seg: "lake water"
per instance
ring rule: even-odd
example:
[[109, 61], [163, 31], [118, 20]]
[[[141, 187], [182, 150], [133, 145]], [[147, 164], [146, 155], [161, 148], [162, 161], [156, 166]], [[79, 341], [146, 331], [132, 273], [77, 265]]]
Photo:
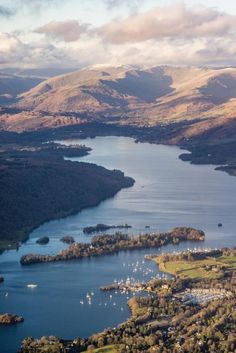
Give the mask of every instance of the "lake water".
[[[131, 138], [115, 137], [99, 137], [94, 139], [66, 141], [65, 144], [85, 144], [93, 149], [90, 155], [79, 160], [95, 163], [111, 169], [119, 169], [136, 180], [133, 187], [120, 191], [115, 197], [105, 201], [96, 207], [87, 209], [76, 215], [60, 220], [47, 223], [32, 232], [30, 240], [17, 251], [9, 251], [0, 256], [0, 272], [5, 278], [4, 284], [0, 286], [0, 312], [15, 313], [24, 317], [25, 323], [14, 326], [0, 328], [0, 353], [15, 353], [22, 339], [27, 336], [57, 335], [69, 339], [79, 336], [85, 337], [106, 327], [112, 327], [125, 320], [129, 315], [126, 295], [114, 294], [111, 299], [108, 293], [100, 293], [99, 287], [127, 277], [144, 280], [160, 274], [154, 262], [142, 261], [147, 250], [120, 253], [115, 255], [62, 263], [43, 264], [27, 267], [20, 267], [19, 260], [23, 254], [31, 252], [54, 254], [66, 246], [59, 241], [63, 235], [71, 235], [78, 241], [89, 241], [90, 237], [83, 234], [83, 227], [101, 223], [118, 225], [126, 223], [133, 226], [128, 232], [135, 234], [146, 231], [145, 226], [150, 226], [149, 231], [164, 231], [176, 226], [188, 226], [200, 228], [206, 232], [206, 241], [200, 244], [184, 243], [176, 247], [168, 246], [160, 251], [170, 251], [195, 247], [212, 247], [235, 246], [236, 212], [236, 179], [222, 172], [215, 171], [213, 166], [194, 166], [179, 160], [180, 148], [147, 144], [136, 144]], [[45, 246], [35, 244], [36, 239], [44, 235], [50, 236], [50, 243]], [[85, 295], [93, 291], [92, 304], [88, 303]], [[27, 288], [28, 283], [35, 283], [39, 286], [34, 289]], [[218, 222], [224, 223], [222, 229], [217, 226]]]

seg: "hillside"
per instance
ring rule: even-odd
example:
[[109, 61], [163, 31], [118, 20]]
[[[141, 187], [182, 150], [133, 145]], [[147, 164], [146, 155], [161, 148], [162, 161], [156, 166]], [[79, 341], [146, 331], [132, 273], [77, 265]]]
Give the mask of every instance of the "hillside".
[[26, 68], [8, 67], [10, 68], [1, 69], [2, 73], [14, 75], [26, 77], [35, 77], [44, 79], [48, 79], [48, 78], [64, 74], [75, 71], [77, 69], [65, 68], [52, 67], [40, 68]]
[[131, 67], [122, 66], [117, 68], [92, 68], [52, 78], [43, 82], [20, 96], [18, 107], [25, 110], [42, 111], [49, 113], [76, 113], [85, 114], [92, 119], [104, 119], [109, 122], [109, 117], [117, 117], [118, 122], [141, 125], [147, 125], [200, 118], [209, 118], [221, 116], [232, 117], [232, 110], [235, 106], [236, 92], [236, 68], [224, 68], [220, 69], [185, 67], [187, 68], [165, 66], [144, 70]]
[[93, 137], [99, 133], [105, 134], [111, 127], [116, 133], [132, 136], [139, 140], [157, 143], [178, 144], [193, 152], [192, 155], [183, 156], [183, 159], [199, 163], [228, 164], [233, 165], [235, 170], [230, 170], [230, 174], [235, 174], [236, 156], [236, 68], [181, 67], [161, 66], [148, 69], [141, 69], [133, 66], [105, 67], [100, 66], [85, 69], [51, 78], [42, 82], [27, 92], [18, 95], [18, 103], [11, 112], [3, 109], [0, 115], [0, 129], [7, 131], [35, 131], [47, 129], [74, 127], [74, 134], [84, 130], [84, 125], [93, 123], [100, 124], [101, 128], [97, 126], [93, 131]]
[[35, 69], [27, 69], [7, 68], [5, 69], [1, 69], [0, 74], [0, 105], [6, 105], [14, 103], [17, 101], [17, 96], [31, 89], [39, 84], [45, 80], [55, 76], [65, 74], [72, 71], [71, 69], [59, 69], [55, 68]]
[[23, 92], [30, 90], [32, 87], [36, 86], [44, 80], [43, 78], [35, 76], [30, 76], [7, 73], [3, 71], [0, 71], [0, 105], [4, 105], [12, 103], [16, 101], [17, 96]]
[[69, 148], [61, 147], [55, 144], [44, 145], [40, 145], [19, 146], [13, 151], [11, 146], [8, 150], [0, 153], [0, 226], [1, 230], [0, 237], [0, 251], [10, 246], [17, 246], [18, 242], [28, 239], [29, 232], [44, 222], [57, 218], [61, 218], [80, 211], [86, 207], [95, 206], [104, 199], [114, 196], [121, 188], [132, 186], [135, 180], [125, 177], [123, 173], [119, 171], [111, 171], [99, 166], [93, 164], [72, 162], [63, 160], [63, 156], [79, 156], [86, 155], [89, 149], [84, 146]]
[[[231, 124], [235, 124], [236, 92], [236, 68], [216, 68], [178, 67], [162, 66], [144, 70], [129, 66], [122, 66], [118, 67], [97, 67], [85, 69], [71, 73], [54, 77], [44, 81], [27, 92], [18, 95], [17, 112], [10, 114], [2, 112], [0, 116], [0, 129], [12, 131], [23, 131], [79, 124], [86, 122], [96, 121], [121, 125], [128, 125], [146, 127], [183, 123], [187, 128], [183, 130], [186, 138], [194, 137], [202, 134], [202, 132], [229, 125], [229, 131], [232, 135]], [[178, 137], [172, 143], [178, 142]], [[183, 136], [179, 136], [181, 140]]]

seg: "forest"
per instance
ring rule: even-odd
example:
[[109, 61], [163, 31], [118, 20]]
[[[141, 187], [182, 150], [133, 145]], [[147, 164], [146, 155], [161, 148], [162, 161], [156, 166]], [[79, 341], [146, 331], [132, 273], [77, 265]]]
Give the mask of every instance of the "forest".
[[92, 164], [64, 160], [64, 156], [71, 157], [86, 155], [91, 150], [84, 146], [72, 146], [68, 147], [53, 143], [47, 144], [39, 142], [21, 145], [5, 144], [1, 146], [0, 159], [0, 230], [0, 250], [12, 247], [17, 247], [21, 241], [27, 240], [29, 233], [36, 227], [47, 221], [67, 216], [80, 211], [84, 208], [94, 206], [103, 200], [114, 195], [122, 188], [132, 186], [134, 182], [133, 178], [125, 177], [123, 173], [116, 170], [110, 171], [102, 167]]

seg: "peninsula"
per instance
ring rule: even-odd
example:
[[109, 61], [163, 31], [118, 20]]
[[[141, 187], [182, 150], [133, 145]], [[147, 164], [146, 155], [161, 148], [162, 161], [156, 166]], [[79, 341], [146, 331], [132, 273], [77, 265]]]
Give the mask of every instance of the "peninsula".
[[0, 252], [6, 249], [18, 247], [22, 241], [26, 241], [31, 231], [47, 221], [64, 217], [78, 212], [85, 208], [95, 206], [107, 198], [112, 197], [123, 188], [130, 187], [134, 184], [134, 179], [125, 176], [123, 172], [116, 170], [109, 170], [94, 164], [68, 161], [63, 158], [67, 156], [80, 157], [89, 153], [90, 149], [84, 146], [65, 146], [55, 143], [45, 143], [41, 141], [33, 141], [22, 138], [13, 144], [10, 138], [5, 134], [0, 151], [0, 168], [1, 172], [0, 187]]
[[132, 250], [146, 248], [154, 248], [163, 246], [169, 244], [177, 244], [182, 241], [204, 241], [205, 235], [203, 231], [192, 228], [184, 227], [179, 227], [167, 232], [146, 234], [133, 237], [124, 234], [118, 233], [114, 235], [100, 235], [93, 237], [91, 243], [75, 243], [70, 245], [66, 250], [62, 250], [56, 255], [45, 255], [31, 254], [23, 255], [20, 261], [22, 265], [29, 265], [37, 263], [61, 261], [65, 261], [79, 259], [86, 257], [100, 256], [115, 253], [124, 250]]

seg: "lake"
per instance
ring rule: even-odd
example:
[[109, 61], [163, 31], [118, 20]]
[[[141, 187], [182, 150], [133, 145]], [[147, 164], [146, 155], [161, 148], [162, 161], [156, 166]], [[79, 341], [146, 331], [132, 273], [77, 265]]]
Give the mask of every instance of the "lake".
[[[156, 265], [143, 259], [148, 250], [124, 252], [114, 255], [69, 262], [42, 264], [26, 267], [19, 265], [21, 255], [32, 252], [54, 254], [67, 246], [59, 241], [63, 235], [71, 235], [78, 241], [90, 241], [91, 237], [83, 234], [83, 227], [101, 223], [117, 225], [126, 223], [132, 226], [128, 233], [133, 234], [149, 231], [165, 231], [177, 226], [189, 226], [203, 229], [206, 234], [206, 241], [200, 244], [188, 243], [162, 248], [161, 251], [170, 251], [195, 247], [214, 247], [235, 246], [236, 212], [236, 178], [215, 170], [213, 166], [196, 166], [179, 160], [178, 156], [182, 151], [176, 147], [135, 143], [133, 139], [122, 137], [99, 137], [94, 139], [64, 141], [65, 144], [85, 144], [93, 149], [89, 155], [79, 159], [72, 159], [98, 164], [110, 169], [119, 169], [136, 180], [133, 187], [121, 190], [115, 197], [102, 202], [99, 206], [84, 210], [78, 214], [59, 220], [48, 222], [31, 233], [30, 240], [17, 251], [8, 251], [0, 256], [0, 272], [5, 278], [4, 284], [0, 286], [0, 312], [15, 313], [24, 317], [25, 323], [14, 326], [0, 328], [0, 337], [1, 353], [14, 353], [19, 346], [22, 339], [27, 336], [39, 337], [43, 335], [55, 335], [68, 339], [78, 336], [84, 337], [108, 327], [112, 327], [125, 320], [129, 315], [127, 304], [127, 295], [115, 294], [110, 298], [109, 294], [100, 292], [98, 287], [111, 283], [116, 280], [131, 278], [135, 280], [146, 280], [157, 275], [161, 276]], [[51, 237], [49, 244], [42, 246], [34, 242], [43, 235]], [[26, 288], [28, 283], [36, 283], [39, 287], [32, 289]], [[90, 305], [87, 300], [86, 295], [88, 291], [93, 299]], [[218, 223], [222, 223], [224, 227], [218, 228]], [[157, 248], [156, 253], [160, 252]]]

